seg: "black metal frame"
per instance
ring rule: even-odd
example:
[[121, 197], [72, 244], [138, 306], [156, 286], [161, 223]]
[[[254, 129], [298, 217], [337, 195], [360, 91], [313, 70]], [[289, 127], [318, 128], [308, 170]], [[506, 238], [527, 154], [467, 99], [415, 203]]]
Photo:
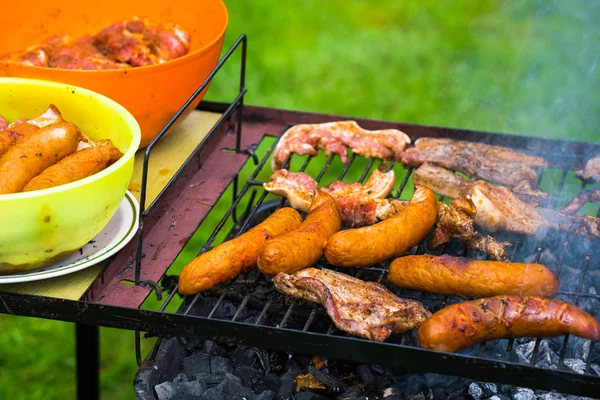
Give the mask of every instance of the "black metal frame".
[[[135, 330], [137, 359], [141, 364], [140, 331], [158, 336], [181, 335], [227, 342], [245, 343], [276, 350], [300, 352], [350, 360], [452, 375], [461, 375], [476, 379], [506, 383], [534, 388], [550, 389], [586, 396], [597, 396], [600, 391], [600, 378], [587, 374], [576, 374], [563, 369], [555, 370], [542, 369], [533, 366], [539, 346], [539, 339], [530, 365], [519, 364], [506, 360], [492, 360], [476, 356], [453, 354], [424, 350], [409, 344], [408, 335], [403, 335], [400, 343], [379, 343], [342, 335], [331, 326], [327, 333], [310, 332], [310, 326], [318, 315], [318, 307], [312, 307], [303, 329], [286, 328], [286, 324], [299, 302], [292, 301], [277, 327], [243, 323], [235, 320], [227, 321], [188, 314], [199, 297], [191, 297], [180, 314], [165, 312], [166, 305], [175, 297], [175, 289], [158, 311], [104, 305], [85, 301], [76, 301], [4, 292], [0, 292], [0, 312], [16, 315], [33, 316], [82, 324], [77, 332], [82, 334], [77, 344], [92, 346], [99, 326]], [[236, 152], [248, 154], [257, 164], [257, 170], [238, 192], [237, 175], [232, 182], [236, 188], [231, 206], [201, 251], [206, 251], [229, 216], [235, 217], [235, 208], [250, 188], [261, 184], [255, 178], [268, 157], [259, 160], [253, 152], [241, 150], [244, 85], [246, 46], [246, 36], [242, 35], [229, 50], [206, 80], [175, 115], [146, 150], [143, 169], [140, 223], [135, 261], [136, 285], [149, 286], [158, 289], [156, 282], [140, 281], [140, 272], [143, 265], [141, 249], [145, 218], [172, 184], [180, 178], [181, 172], [204, 147], [216, 130], [230, 123], [229, 119], [237, 112], [236, 135]], [[241, 44], [242, 60], [239, 94], [231, 104], [204, 102], [198, 108], [224, 113], [223, 115], [153, 202], [145, 209], [148, 166], [152, 149], [183, 114], [188, 107], [208, 85], [210, 81]], [[431, 127], [441, 135], [476, 138], [481, 134], [497, 138], [501, 135]], [[265, 197], [263, 192], [256, 204], [246, 213], [238, 233], [243, 232]], [[343, 178], [357, 157], [353, 156], [338, 177]], [[578, 154], [567, 163], [559, 188], [560, 192], [569, 167]], [[320, 180], [334, 158], [330, 157], [316, 180]], [[384, 278], [385, 268], [369, 269], [379, 274], [379, 282]], [[395, 197], [400, 195], [409, 178], [407, 173]], [[219, 299], [221, 303], [233, 283], [229, 283]], [[158, 345], [145, 360], [151, 363]], [[241, 309], [247, 305], [249, 294], [240, 303]], [[312, 158], [308, 158], [299, 170], [305, 170]], [[360, 178], [365, 180], [372, 161]], [[82, 326], [95, 325], [96, 333]], [[584, 279], [590, 263], [584, 263]], [[519, 144], [519, 138], [510, 137], [512, 141]], [[562, 345], [566, 350], [568, 335]], [[508, 350], [512, 349], [513, 341], [509, 341]], [[282, 132], [266, 132], [275, 136]], [[554, 142], [539, 140], [547, 145]], [[422, 244], [416, 251], [425, 250]], [[587, 144], [580, 144], [578, 148], [585, 148]], [[562, 293], [566, 295], [580, 295], [576, 293]], [[270, 305], [266, 303], [263, 315]], [[561, 351], [562, 361], [566, 351]], [[594, 355], [590, 350], [588, 360]], [[82, 369], [79, 377], [85, 376]], [[567, 142], [555, 141], [560, 145]]]

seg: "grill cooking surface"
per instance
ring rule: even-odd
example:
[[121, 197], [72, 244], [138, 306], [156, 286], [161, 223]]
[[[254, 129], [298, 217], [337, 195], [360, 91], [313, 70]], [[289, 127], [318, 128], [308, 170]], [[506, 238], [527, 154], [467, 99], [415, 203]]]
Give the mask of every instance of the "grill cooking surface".
[[[505, 380], [501, 371], [512, 370], [513, 380], [521, 382], [529, 380], [531, 385], [578, 391], [575, 387], [567, 388], [562, 383], [577, 387], [580, 377], [599, 389], [600, 385], [600, 350], [597, 343], [568, 335], [551, 339], [528, 338], [495, 341], [476, 345], [455, 355], [444, 355], [419, 348], [415, 330], [392, 336], [384, 343], [376, 343], [353, 337], [337, 329], [320, 305], [286, 297], [275, 290], [270, 279], [255, 270], [247, 275], [241, 275], [233, 281], [193, 296], [187, 296], [178, 312], [188, 316], [211, 319], [240, 323], [235, 328], [239, 333], [248, 328], [247, 334], [223, 334], [230, 340], [243, 340], [257, 345], [265, 327], [274, 329], [279, 333], [272, 340], [283, 341], [289, 351], [322, 354], [364, 362], [381, 363], [476, 377], [484, 365], [496, 371], [487, 378]], [[598, 241], [563, 233], [549, 232], [545, 235], [529, 236], [502, 233], [495, 236], [502, 241], [510, 241], [513, 245], [508, 252], [513, 262], [540, 262], [550, 268], [560, 279], [560, 291], [556, 298], [577, 306], [600, 319], [600, 271], [598, 267]], [[205, 252], [221, 241], [214, 238], [229, 239], [247, 230], [287, 203], [285, 199], [268, 194], [261, 185], [272, 174], [269, 157], [278, 137], [265, 135], [258, 146], [256, 166], [228, 209], [222, 211], [223, 217], [202, 248]], [[379, 167], [380, 161], [353, 155], [345, 166], [334, 156], [326, 157], [321, 154], [315, 157], [293, 156], [287, 160], [286, 166], [292, 172], [306, 172], [318, 181], [320, 188], [335, 180], [364, 182], [372, 170]], [[453, 296], [444, 296], [397, 288], [386, 282], [386, 273], [390, 261], [368, 268], [336, 268], [322, 261], [317, 267], [331, 268], [364, 280], [382, 282], [400, 297], [418, 300], [431, 312], [466, 299]], [[577, 184], [568, 168], [574, 161], [566, 158], [551, 160], [552, 164], [566, 166], [563, 170], [551, 169], [539, 179], [540, 185], [553, 188], [547, 207], [562, 206], [565, 201], [563, 189]], [[399, 164], [388, 164], [385, 168], [393, 168], [396, 175], [396, 186], [391, 195], [397, 199], [409, 200], [413, 189], [411, 178], [413, 168], [405, 168]], [[454, 242], [435, 252], [428, 249], [427, 241], [410, 250], [407, 254], [447, 254], [485, 259], [485, 254], [470, 250]], [[224, 226], [235, 215], [237, 224], [225, 237]], [[162, 312], [176, 295], [175, 288], [161, 306]], [[382, 349], [375, 352], [359, 345], [365, 343]], [[544, 377], [544, 381], [532, 381], [536, 377]], [[426, 355], [434, 357], [424, 361]], [[293, 332], [300, 336], [289, 336]], [[248, 164], [243, 171], [249, 171]]]

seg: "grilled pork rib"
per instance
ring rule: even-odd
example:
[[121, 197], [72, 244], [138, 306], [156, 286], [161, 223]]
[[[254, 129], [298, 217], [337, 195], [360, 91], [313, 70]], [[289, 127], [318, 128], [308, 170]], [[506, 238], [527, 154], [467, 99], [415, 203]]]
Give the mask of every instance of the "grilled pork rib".
[[[440, 167], [424, 164], [416, 170], [413, 176], [413, 182], [428, 187], [435, 192], [451, 197], [458, 195], [470, 197], [476, 209], [475, 224], [491, 232], [504, 231], [532, 235], [545, 228], [551, 228], [562, 231], [569, 231], [577, 234], [595, 236], [600, 236], [600, 218], [568, 215], [548, 209], [536, 207], [523, 201], [512, 191], [506, 187], [493, 185], [483, 181], [465, 181]], [[441, 181], [436, 180], [441, 176]]]
[[404, 133], [398, 130], [392, 129], [370, 131], [362, 128], [354, 121], [337, 121], [328, 123], [316, 124], [302, 124], [293, 126], [284, 133], [275, 148], [271, 166], [274, 171], [280, 169], [288, 156], [293, 153], [301, 155], [316, 155], [319, 149], [324, 150], [326, 155], [337, 154], [345, 164], [348, 159], [347, 146], [356, 154], [368, 157], [389, 160], [395, 159], [410, 143], [410, 138]]
[[415, 143], [415, 147], [404, 151], [400, 156], [400, 160], [404, 165], [418, 166], [426, 162], [430, 162], [439, 166], [467, 174], [472, 177], [483, 179], [511, 187], [515, 187], [524, 181], [533, 183], [537, 178], [537, 173], [534, 168], [547, 168], [547, 163], [543, 158], [516, 152], [504, 147], [447, 139], [421, 138]]
[[568, 214], [575, 213], [588, 202], [595, 202], [600, 201], [600, 190], [596, 189], [597, 190], [583, 190], [564, 207], [562, 211], [563, 213]]
[[[358, 227], [373, 224], [390, 217], [406, 206], [407, 202], [384, 198], [393, 190], [395, 179], [393, 170], [386, 173], [374, 170], [365, 184], [355, 183], [349, 184], [339, 181], [333, 182], [322, 190], [333, 197], [342, 215], [342, 223], [348, 227]], [[275, 172], [271, 177], [271, 181], [264, 184], [264, 188], [269, 192], [286, 197], [292, 207], [302, 211], [307, 211], [317, 190], [317, 182], [305, 173], [294, 173], [283, 169]]]
[[322, 269], [308, 268], [289, 275], [280, 273], [273, 278], [274, 285], [279, 292], [323, 305], [337, 328], [354, 335], [377, 341], [384, 341], [393, 333], [400, 333], [417, 327], [431, 315], [418, 301], [399, 298], [382, 285], [374, 282], [366, 282], [350, 276], [330, 270]]

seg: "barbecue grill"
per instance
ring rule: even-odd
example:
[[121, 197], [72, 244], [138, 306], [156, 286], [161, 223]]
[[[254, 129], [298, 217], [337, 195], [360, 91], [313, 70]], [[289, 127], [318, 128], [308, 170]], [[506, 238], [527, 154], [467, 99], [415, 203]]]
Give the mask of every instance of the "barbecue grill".
[[[152, 368], [167, 339], [176, 336], [207, 339], [217, 342], [246, 344], [279, 351], [301, 353], [463, 377], [587, 396], [598, 396], [600, 392], [600, 372], [593, 368], [600, 358], [599, 343], [568, 336], [550, 339], [536, 339], [527, 359], [517, 355], [518, 340], [505, 340], [483, 343], [455, 354], [425, 350], [419, 347], [414, 331], [392, 337], [383, 343], [353, 337], [336, 329], [321, 306], [290, 299], [273, 290], [270, 279], [255, 271], [206, 292], [180, 298], [172, 279], [190, 257], [190, 248], [197, 253], [206, 251], [222, 241], [240, 234], [286, 203], [284, 199], [269, 194], [261, 188], [272, 172], [268, 160], [279, 137], [290, 126], [302, 123], [317, 123], [348, 119], [342, 116], [299, 112], [244, 105], [245, 84], [246, 35], [242, 35], [227, 52], [209, 77], [181, 109], [185, 109], [237, 50], [241, 50], [240, 89], [232, 103], [201, 102], [197, 112], [219, 116], [217, 121], [156, 197], [149, 201], [148, 187], [153, 177], [151, 171], [152, 157], [166, 132], [183, 113], [179, 111], [145, 150], [141, 172], [140, 199], [140, 227], [136, 238], [110, 261], [78, 301], [0, 291], [0, 312], [76, 322], [80, 324], [123, 328], [135, 331], [136, 353], [141, 374]], [[561, 282], [558, 299], [575, 304], [600, 320], [600, 249], [597, 241], [564, 233], [554, 233], [543, 236], [528, 236], [503, 233], [496, 237], [514, 243], [509, 252], [513, 261], [543, 262], [556, 273]], [[572, 173], [588, 159], [600, 153], [600, 145], [562, 140], [539, 139], [520, 136], [354, 118], [365, 129], [401, 129], [414, 140], [420, 137], [445, 137], [505, 146], [541, 156], [550, 162], [550, 168], [541, 174], [538, 184], [552, 195], [546, 207], [559, 207], [571, 194], [570, 189], [578, 184]], [[315, 156], [292, 156], [285, 161], [289, 170], [307, 172], [323, 186], [335, 180], [364, 181], [372, 170], [380, 166], [380, 161], [351, 155], [347, 164], [342, 164], [338, 157]], [[463, 299], [389, 287], [400, 296], [419, 300], [432, 312]], [[392, 197], [409, 200], [413, 187], [410, 177], [414, 169], [391, 163], [385, 167], [394, 169], [397, 179]], [[481, 258], [485, 256], [453, 243], [435, 251], [428, 248], [427, 240], [409, 253], [449, 254]], [[368, 268], [342, 270], [361, 279], [386, 283], [387, 262]], [[560, 357], [556, 366], [548, 367], [539, 362], [540, 349], [553, 345]], [[141, 351], [142, 332], [158, 339], [150, 353], [144, 358]], [[586, 364], [578, 374], [565, 365], [565, 359], [581, 357]], [[197, 307], [208, 296], [215, 298], [212, 307]], [[219, 309], [233, 306], [227, 317]], [[209, 227], [208, 215], [219, 222]], [[324, 262], [317, 267], [332, 268]]]

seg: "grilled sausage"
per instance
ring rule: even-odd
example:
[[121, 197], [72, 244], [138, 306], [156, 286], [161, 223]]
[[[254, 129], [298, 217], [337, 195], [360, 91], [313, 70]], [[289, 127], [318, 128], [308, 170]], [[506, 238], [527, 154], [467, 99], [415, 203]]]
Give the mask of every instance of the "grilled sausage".
[[531, 337], [553, 337], [565, 334], [571, 334], [596, 341], [600, 340], [600, 325], [591, 315], [572, 305], [559, 301], [539, 297], [495, 296], [456, 304], [446, 307], [435, 313], [420, 326], [418, 336], [421, 347], [434, 350], [452, 352], [469, 347], [481, 342], [506, 338]]
[[123, 154], [114, 146], [110, 140], [102, 140], [97, 142], [95, 147], [91, 147], [74, 153], [64, 158], [57, 163], [47, 168], [39, 175], [33, 178], [23, 189], [24, 192], [44, 189], [61, 185], [76, 181], [92, 175], [101, 171], [116, 162]]
[[307, 216], [302, 224], [292, 231], [267, 241], [258, 258], [258, 267], [265, 275], [275, 275], [280, 272], [290, 274], [302, 269], [313, 266], [323, 255], [323, 249], [327, 241], [334, 233], [338, 232], [341, 226], [341, 216], [334, 199], [325, 192], [318, 191], [312, 203]]
[[412, 199], [406, 207], [390, 218], [374, 225], [355, 229], [351, 229], [339, 232], [331, 237], [328, 241], [325, 248], [325, 256], [332, 265], [345, 267], [369, 266], [401, 255], [406, 251], [419, 243], [424, 239], [435, 223], [437, 216], [437, 203], [434, 193], [429, 189], [423, 186], [415, 185], [415, 189]]
[[522, 295], [549, 297], [555, 296], [558, 290], [559, 282], [553, 272], [541, 264], [533, 264], [511, 263], [496, 261], [473, 260], [461, 257], [422, 255], [399, 257], [391, 263], [388, 274], [388, 280], [395, 285], [404, 288], [420, 290], [433, 293], [471, 297], [487, 297], [499, 295]]
[[30, 180], [39, 174], [46, 168], [76, 151], [81, 135], [79, 128], [72, 123], [62, 122], [41, 128], [11, 148], [0, 159], [0, 194], [20, 192]]
[[238, 237], [223, 243], [197, 257], [184, 267], [179, 278], [179, 294], [194, 294], [211, 288], [221, 283], [226, 282], [236, 277], [240, 274], [248, 272], [256, 267], [258, 255], [266, 240], [290, 231], [300, 225], [302, 219], [299, 213], [292, 208], [286, 207], [276, 211], [263, 222]]

